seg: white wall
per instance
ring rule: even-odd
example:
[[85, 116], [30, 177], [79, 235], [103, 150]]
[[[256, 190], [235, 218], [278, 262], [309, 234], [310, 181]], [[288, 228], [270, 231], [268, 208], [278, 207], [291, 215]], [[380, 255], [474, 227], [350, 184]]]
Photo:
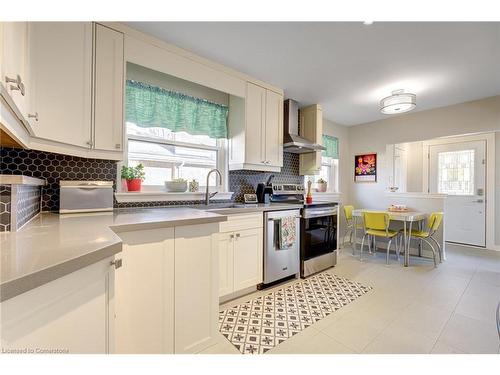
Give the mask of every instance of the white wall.
[[407, 192], [422, 192], [423, 186], [423, 142], [411, 142], [406, 144], [407, 146], [408, 157], [407, 162]]
[[[390, 163], [386, 155], [386, 144], [421, 141], [439, 137], [454, 136], [482, 132], [500, 131], [500, 95], [484, 99], [426, 111], [410, 113], [370, 123], [354, 126], [348, 128], [350, 158], [353, 159], [355, 154], [361, 153], [374, 152], [378, 153], [378, 179], [376, 183], [352, 183], [348, 198], [356, 207], [381, 208], [380, 203], [385, 204], [380, 198], [384, 196], [389, 183], [388, 179], [390, 171], [388, 167]], [[496, 149], [496, 195], [497, 199], [495, 217], [500, 218], [500, 207], [498, 187], [500, 186], [500, 135], [496, 134]], [[500, 220], [496, 222], [496, 243], [500, 245]], [[353, 182], [353, 168], [351, 164], [348, 180]]]
[[[323, 119], [323, 134], [337, 137], [339, 141], [339, 192], [342, 193], [341, 198], [341, 202], [350, 202], [349, 194], [351, 189], [350, 165], [351, 165], [350, 161], [349, 140], [349, 128], [345, 126], [328, 121], [330, 120]], [[339, 219], [339, 229], [340, 237], [345, 233], [345, 224], [343, 212], [341, 212]]]
[[496, 160], [495, 167], [496, 165], [495, 176], [495, 206], [496, 204], [495, 213], [495, 243], [500, 246], [500, 132], [495, 133], [495, 142]]

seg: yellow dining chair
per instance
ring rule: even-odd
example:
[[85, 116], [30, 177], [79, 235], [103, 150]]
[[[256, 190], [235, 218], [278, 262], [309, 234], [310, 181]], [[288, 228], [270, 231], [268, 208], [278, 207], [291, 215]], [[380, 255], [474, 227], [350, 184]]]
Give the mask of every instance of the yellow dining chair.
[[[346, 227], [342, 239], [342, 247], [344, 247], [345, 241], [345, 237], [349, 232], [349, 243], [352, 244], [353, 240], [354, 232], [354, 222], [352, 212], [353, 214], [354, 206], [350, 205], [344, 205], [343, 207], [344, 211], [345, 223]], [[356, 223], [356, 229], [360, 229], [363, 230], [364, 228], [363, 224], [359, 223]], [[353, 256], [354, 254], [354, 246], [353, 248]], [[356, 241], [355, 237], [354, 241]]]
[[363, 249], [365, 238], [368, 237], [368, 245], [370, 251], [370, 242], [378, 237], [389, 239], [386, 255], [386, 263], [389, 264], [389, 257], [390, 247], [394, 239], [394, 247], [398, 261], [399, 261], [398, 242], [398, 236], [399, 232], [389, 229], [390, 218], [388, 213], [384, 212], [367, 211], [363, 213], [363, 217], [365, 232], [363, 236], [360, 254], [360, 260], [362, 260]]
[[412, 230], [410, 240], [413, 238], [423, 241], [429, 245], [433, 253], [434, 265], [437, 266], [436, 257], [436, 251], [432, 245], [431, 240], [436, 245], [439, 253], [440, 262], [442, 262], [442, 250], [440, 245], [434, 237], [442, 222], [443, 218], [443, 212], [433, 212], [429, 217], [427, 221], [426, 229], [422, 230]]

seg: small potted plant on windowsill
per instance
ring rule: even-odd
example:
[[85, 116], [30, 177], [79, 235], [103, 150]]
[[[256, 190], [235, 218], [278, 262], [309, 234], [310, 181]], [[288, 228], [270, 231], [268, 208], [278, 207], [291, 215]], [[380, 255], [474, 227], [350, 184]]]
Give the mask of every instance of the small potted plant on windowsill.
[[121, 178], [126, 180], [127, 190], [129, 192], [136, 192], [141, 191], [141, 184], [145, 177], [144, 167], [142, 163], [137, 165], [138, 166], [132, 167], [123, 166], [121, 170]]
[[317, 186], [316, 188], [317, 192], [326, 192], [327, 190], [327, 181], [322, 178], [319, 178], [317, 182]]

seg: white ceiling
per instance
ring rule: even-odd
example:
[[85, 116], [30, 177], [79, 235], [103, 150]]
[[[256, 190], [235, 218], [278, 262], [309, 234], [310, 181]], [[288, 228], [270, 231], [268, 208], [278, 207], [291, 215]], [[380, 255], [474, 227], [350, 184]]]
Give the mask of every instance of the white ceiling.
[[403, 89], [417, 94], [417, 111], [459, 103], [500, 94], [500, 23], [375, 23], [368, 26], [361, 23], [331, 22], [326, 23], [292, 22], [279, 23], [159, 22], [127, 23], [132, 27], [210, 59], [231, 67], [284, 89], [286, 97], [296, 99], [303, 105], [318, 103], [322, 104], [325, 118], [344, 125], [353, 125], [385, 118], [378, 110], [378, 101], [396, 89]]

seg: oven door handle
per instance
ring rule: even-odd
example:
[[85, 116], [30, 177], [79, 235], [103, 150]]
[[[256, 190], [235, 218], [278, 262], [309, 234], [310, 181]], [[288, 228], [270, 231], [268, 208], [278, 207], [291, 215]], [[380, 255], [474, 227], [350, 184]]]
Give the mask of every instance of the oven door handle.
[[310, 212], [304, 212], [303, 217], [304, 219], [310, 218], [323, 217], [335, 215], [337, 214], [337, 210], [336, 209], [334, 210], [325, 210]]
[[[282, 219], [284, 217], [278, 217], [274, 218], [268, 218], [268, 221], [273, 221]], [[300, 216], [294, 216], [295, 219], [299, 219], [302, 217]]]

